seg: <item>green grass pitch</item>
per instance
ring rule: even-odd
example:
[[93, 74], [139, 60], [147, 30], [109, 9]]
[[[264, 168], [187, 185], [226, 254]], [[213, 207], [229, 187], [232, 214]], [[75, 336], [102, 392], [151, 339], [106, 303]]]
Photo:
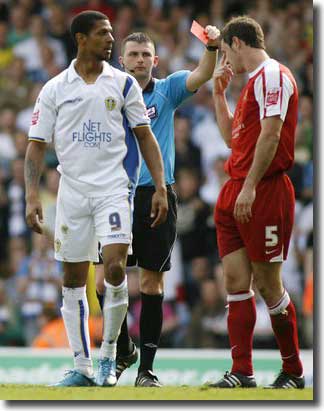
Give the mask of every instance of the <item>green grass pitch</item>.
[[120, 386], [111, 388], [105, 387], [93, 387], [67, 388], [49, 387], [37, 385], [30, 385], [2, 384], [0, 387], [0, 399], [5, 400], [108, 400], [130, 400], [128, 401], [145, 400], [169, 400], [173, 401], [178, 400], [229, 400], [233, 401], [238, 400], [292, 400], [309, 401], [313, 400], [313, 388], [308, 388], [301, 390], [294, 389], [282, 390], [266, 390], [262, 388], [250, 389], [217, 389], [202, 387], [182, 386], [178, 387], [172, 386], [165, 386], [161, 388], [141, 388], [130, 386]]

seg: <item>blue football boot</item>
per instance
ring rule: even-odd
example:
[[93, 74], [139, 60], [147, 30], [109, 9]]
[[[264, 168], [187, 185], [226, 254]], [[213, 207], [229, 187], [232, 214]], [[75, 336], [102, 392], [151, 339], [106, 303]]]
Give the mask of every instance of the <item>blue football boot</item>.
[[64, 375], [63, 379], [57, 383], [49, 385], [52, 387], [87, 387], [94, 386], [96, 385], [94, 377], [88, 377], [80, 372], [80, 371], [73, 369], [72, 370], [68, 370]]
[[106, 357], [102, 359], [99, 359], [99, 364], [98, 371], [96, 379], [96, 384], [99, 386], [107, 386], [111, 387], [116, 385], [117, 381], [116, 372], [116, 360], [112, 359]]

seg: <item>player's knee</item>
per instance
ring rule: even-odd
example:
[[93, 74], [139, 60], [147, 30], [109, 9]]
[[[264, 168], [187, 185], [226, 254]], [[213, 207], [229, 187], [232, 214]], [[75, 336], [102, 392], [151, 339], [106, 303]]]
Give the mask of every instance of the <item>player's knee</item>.
[[277, 297], [280, 296], [280, 292], [279, 294], [275, 291], [277, 290], [272, 290], [267, 287], [264, 285], [257, 287], [260, 294], [267, 306], [270, 306], [275, 305], [279, 298]]
[[163, 277], [162, 273], [153, 273], [150, 275], [146, 274], [141, 274], [140, 287], [140, 291], [145, 294], [153, 295], [162, 294], [163, 292]]
[[266, 304], [270, 306], [276, 303], [281, 297], [284, 289], [280, 275], [278, 273], [268, 272], [262, 272], [255, 270], [254, 280], [256, 287]]
[[114, 260], [110, 262], [105, 266], [105, 275], [109, 282], [114, 285], [118, 285], [122, 280], [124, 276], [124, 267], [123, 263], [119, 260]]
[[258, 291], [265, 302], [268, 306], [272, 306], [272, 305], [276, 304], [281, 297], [283, 292], [283, 288], [279, 286], [280, 287], [273, 287], [264, 283], [260, 284], [256, 283], [256, 284]]
[[85, 286], [86, 281], [86, 277], [82, 275], [82, 276], [77, 273], [72, 273], [74, 274], [68, 273], [64, 273], [63, 280], [63, 286], [69, 288], [77, 288]]
[[243, 290], [248, 290], [250, 287], [250, 280], [239, 276], [238, 273], [230, 272], [224, 272], [225, 284], [225, 286], [227, 293], [232, 293], [237, 292]]

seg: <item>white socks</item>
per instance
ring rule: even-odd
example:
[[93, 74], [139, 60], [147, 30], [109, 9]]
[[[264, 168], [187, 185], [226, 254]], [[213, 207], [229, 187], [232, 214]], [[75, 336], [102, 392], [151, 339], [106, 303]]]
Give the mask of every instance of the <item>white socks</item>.
[[276, 315], [281, 313], [285, 311], [290, 302], [290, 298], [288, 293], [285, 289], [284, 292], [282, 296], [276, 304], [271, 307], [268, 307], [268, 312], [269, 310], [270, 315]]
[[88, 320], [89, 316], [89, 308], [86, 293], [86, 287], [72, 288], [62, 287], [63, 303], [61, 310], [69, 343], [74, 355], [74, 367], [87, 376], [93, 376], [93, 367], [90, 350], [90, 344]]
[[[69, 343], [74, 355], [74, 368], [78, 370], [88, 377], [93, 377], [93, 364], [91, 359], [89, 329], [88, 323], [89, 313], [89, 308], [86, 293], [86, 287], [71, 288], [62, 287], [63, 303], [61, 310]], [[114, 286], [104, 281], [106, 289], [103, 310], [104, 324], [103, 341], [100, 350], [100, 358], [106, 357], [115, 359], [116, 355], [117, 339], [124, 319], [127, 311], [128, 303], [128, 295], [127, 280], [126, 276], [124, 280], [119, 286]]]
[[243, 301], [253, 297], [254, 295], [254, 291], [252, 290], [247, 291], [249, 292], [238, 294], [228, 294], [227, 297], [227, 301], [228, 303], [231, 302]]
[[111, 285], [105, 279], [104, 282], [106, 289], [105, 293], [103, 310], [104, 324], [104, 332], [103, 341], [100, 350], [100, 359], [106, 357], [115, 359], [116, 355], [117, 339], [124, 319], [127, 311], [128, 303], [128, 296], [127, 279], [126, 275], [124, 280], [120, 285], [116, 286]]

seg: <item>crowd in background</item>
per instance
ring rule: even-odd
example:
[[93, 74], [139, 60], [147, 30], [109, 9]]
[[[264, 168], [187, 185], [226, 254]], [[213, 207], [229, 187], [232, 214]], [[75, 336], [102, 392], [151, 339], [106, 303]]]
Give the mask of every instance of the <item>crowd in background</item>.
[[[69, 33], [70, 19], [81, 10], [92, 9], [105, 13], [111, 21], [115, 40], [111, 64], [117, 67], [121, 40], [133, 31], [146, 31], [156, 43], [156, 54], [161, 58], [153, 76], [162, 78], [179, 69], [194, 69], [205, 48], [189, 31], [193, 18], [203, 26], [213, 24], [220, 28], [233, 15], [247, 14], [256, 19], [264, 29], [268, 54], [290, 68], [297, 81], [300, 95], [294, 167], [288, 172], [296, 191], [296, 217], [288, 258], [283, 265], [284, 284], [295, 304], [300, 318], [300, 344], [302, 348], [311, 348], [313, 343], [313, 63], [313, 3], [309, 0], [202, 0], [198, 1], [166, 0], [107, 1], [103, 0], [0, 0], [0, 346], [7, 345], [49, 347], [65, 346], [67, 342], [60, 317], [62, 265], [54, 260], [53, 243], [56, 198], [59, 181], [55, 152], [50, 145], [46, 155], [46, 165], [41, 182], [41, 193], [46, 229], [43, 236], [30, 232], [24, 218], [25, 207], [23, 170], [28, 131], [35, 100], [43, 84], [68, 66], [76, 51]], [[172, 269], [165, 277], [164, 320], [161, 347], [188, 347], [221, 348], [228, 347], [226, 297], [221, 266], [217, 250], [213, 210], [220, 188], [227, 178], [222, 167], [230, 152], [223, 142], [215, 118], [212, 96], [212, 83], [205, 85], [177, 111], [175, 119], [176, 171], [176, 189], [178, 196], [178, 238], [172, 254]], [[137, 341], [139, 334], [140, 297], [137, 268], [130, 268], [128, 272], [130, 302], [128, 320], [132, 337]], [[271, 348], [276, 347], [266, 306], [257, 296], [258, 313], [254, 343], [254, 347]], [[237, 76], [232, 81], [227, 94], [230, 106], [233, 111], [240, 92], [247, 76]], [[102, 322], [98, 310], [92, 309], [90, 330], [94, 347], [100, 340]]]

